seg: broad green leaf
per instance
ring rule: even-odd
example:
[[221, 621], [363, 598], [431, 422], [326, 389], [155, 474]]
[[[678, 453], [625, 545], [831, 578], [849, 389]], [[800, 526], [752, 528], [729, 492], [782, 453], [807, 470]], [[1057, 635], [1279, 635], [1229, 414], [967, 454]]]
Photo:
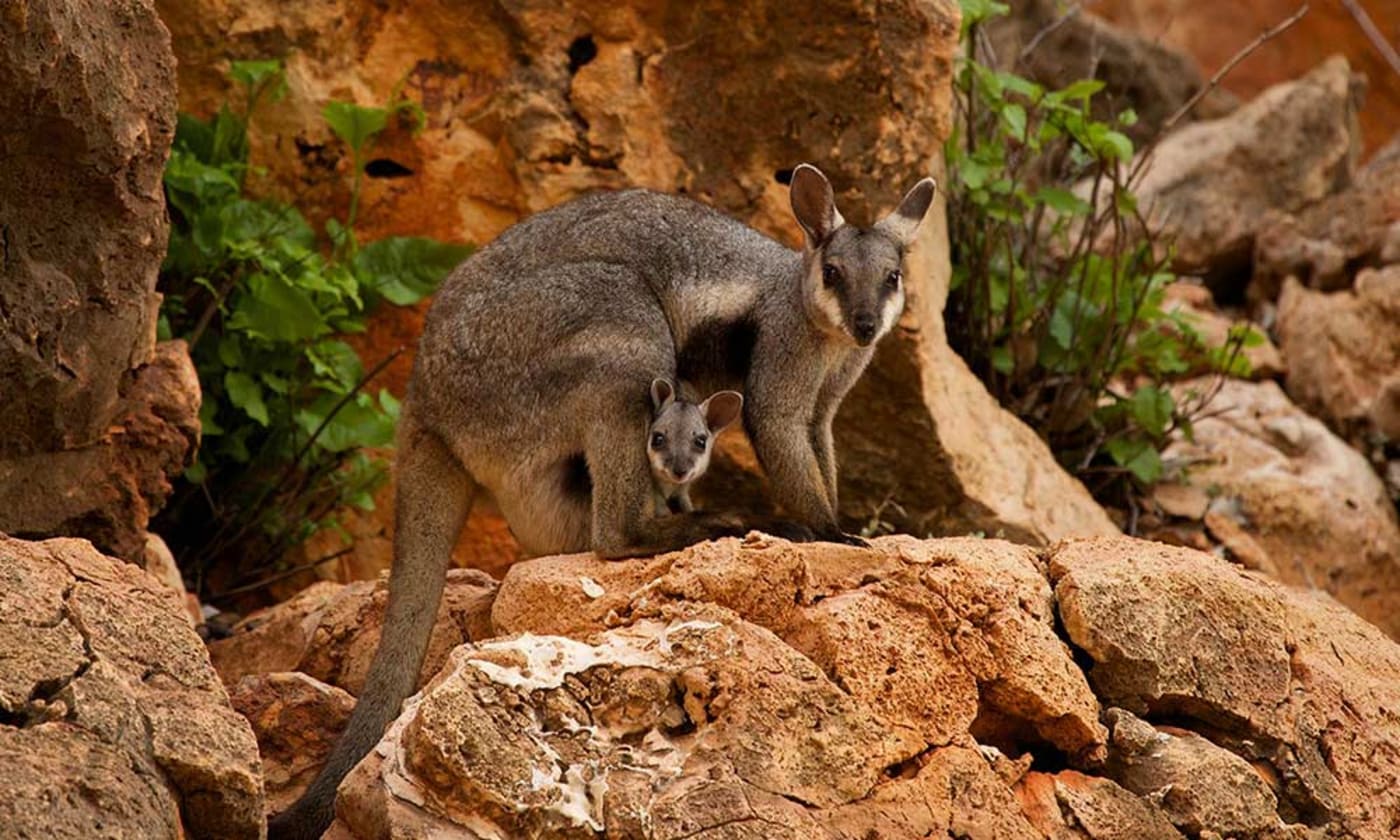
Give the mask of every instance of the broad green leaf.
[[[364, 447], [376, 447], [389, 445], [393, 441], [394, 422], [388, 415], [372, 404], [365, 405], [355, 398], [342, 404], [325, 424], [315, 444], [328, 452], [342, 452]], [[326, 395], [315, 402], [312, 407], [297, 413], [297, 421], [307, 435], [313, 434], [322, 421], [335, 406], [339, 398], [333, 395]]]
[[268, 410], [263, 400], [261, 388], [258, 384], [248, 373], [241, 371], [228, 371], [223, 379], [231, 403], [261, 425], [266, 427], [269, 422]]
[[322, 115], [335, 134], [352, 149], [357, 157], [362, 153], [372, 139], [387, 126], [388, 111], [384, 108], [360, 106], [350, 102], [332, 101], [323, 108]]
[[1169, 393], [1155, 386], [1144, 386], [1137, 389], [1128, 400], [1129, 410], [1137, 424], [1156, 439], [1164, 434], [1171, 420], [1175, 407], [1174, 401]]
[[249, 278], [247, 288], [239, 296], [227, 323], [228, 328], [245, 331], [267, 341], [296, 343], [323, 335], [328, 329], [323, 316], [309, 296], [282, 277], [268, 274], [258, 274]]
[[1058, 212], [1077, 216], [1088, 214], [1092, 208], [1089, 203], [1068, 189], [1046, 186], [1038, 189], [1035, 194], [1035, 199]]
[[1141, 482], [1148, 485], [1155, 483], [1161, 476], [1163, 467], [1159, 453], [1149, 442], [1138, 439], [1114, 438], [1106, 442], [1105, 449], [1116, 464], [1126, 469]]
[[410, 305], [432, 293], [451, 270], [471, 253], [471, 246], [441, 242], [421, 237], [390, 237], [366, 245], [357, 252], [352, 262], [352, 271], [365, 288], [397, 305]]
[[252, 91], [262, 90], [269, 94], [272, 101], [277, 101], [285, 94], [287, 87], [281, 60], [262, 60], [232, 61], [229, 77]]
[[363, 365], [356, 351], [343, 341], [335, 340], [322, 340], [309, 348], [307, 355], [317, 375], [328, 378], [339, 385], [342, 393], [353, 387], [363, 375]]
[[1024, 107], [1013, 103], [1006, 106], [1002, 111], [1002, 117], [1007, 126], [1009, 134], [1014, 140], [1025, 141], [1027, 116]]
[[1087, 99], [1105, 88], [1104, 81], [1093, 79], [1086, 79], [1077, 81], [1058, 91], [1059, 95], [1066, 99]]

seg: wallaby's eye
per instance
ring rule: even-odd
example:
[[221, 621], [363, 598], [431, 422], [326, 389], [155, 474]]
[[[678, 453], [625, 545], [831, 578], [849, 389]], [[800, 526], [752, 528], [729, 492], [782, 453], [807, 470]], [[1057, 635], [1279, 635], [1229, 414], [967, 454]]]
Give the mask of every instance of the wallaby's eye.
[[708, 443], [708, 435], [696, 435], [693, 441], [695, 449], [702, 452], [704, 451]]
[[889, 273], [885, 280], [886, 287], [891, 291], [897, 291], [902, 281], [902, 273], [898, 270], [894, 270]]
[[828, 289], [833, 288], [840, 284], [842, 277], [841, 270], [834, 265], [828, 263], [823, 266], [822, 273], [823, 284]]
[[661, 449], [665, 446], [666, 438], [663, 433], [658, 432], [651, 435], [651, 445], [653, 449]]

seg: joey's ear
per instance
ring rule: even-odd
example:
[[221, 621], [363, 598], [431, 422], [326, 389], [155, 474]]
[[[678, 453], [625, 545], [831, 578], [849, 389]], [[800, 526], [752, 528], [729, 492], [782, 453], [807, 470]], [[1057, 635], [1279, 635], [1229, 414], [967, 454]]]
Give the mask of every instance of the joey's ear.
[[814, 248], [821, 244], [839, 227], [844, 224], [844, 220], [835, 206], [833, 190], [827, 178], [814, 166], [802, 163], [793, 170], [790, 185], [790, 201], [794, 216], [806, 234], [808, 246]]
[[674, 388], [668, 380], [661, 378], [655, 378], [651, 386], [651, 395], [654, 411], [658, 412], [667, 405], [674, 399]]
[[738, 419], [742, 411], [743, 399], [742, 395], [734, 391], [721, 391], [712, 395], [701, 404], [701, 410], [705, 417], [707, 425], [712, 433], [717, 433], [731, 424]]
[[876, 225], [877, 229], [887, 232], [903, 245], [907, 247], [913, 240], [919, 226], [926, 214], [936, 193], [937, 183], [931, 178], [925, 178], [917, 183], [905, 196], [898, 207]]

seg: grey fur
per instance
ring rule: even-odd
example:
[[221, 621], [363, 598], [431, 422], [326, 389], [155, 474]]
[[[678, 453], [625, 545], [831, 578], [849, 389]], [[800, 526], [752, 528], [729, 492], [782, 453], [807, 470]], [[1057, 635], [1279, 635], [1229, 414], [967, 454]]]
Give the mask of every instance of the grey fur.
[[[916, 184], [891, 220], [863, 230], [843, 225], [825, 176], [805, 163], [793, 170], [792, 207], [809, 240], [797, 253], [730, 218], [692, 201], [642, 190], [590, 195], [543, 212], [512, 227], [453, 271], [436, 296], [425, 324], [406, 400], [399, 447], [396, 558], [381, 644], [346, 734], [304, 798], [269, 826], [274, 838], [316, 837], [332, 818], [335, 787], [378, 738], [416, 681], [453, 544], [479, 485], [493, 493], [521, 545], [531, 554], [595, 550], [610, 557], [650, 554], [759, 526], [783, 536], [864, 543], [841, 532], [837, 518], [837, 480], [830, 424], [843, 397], [868, 363], [876, 340], [891, 328], [903, 305], [903, 283], [889, 284], [934, 193], [931, 179]], [[743, 421], [776, 501], [792, 519], [748, 524], [731, 515], [698, 512], [656, 517], [649, 458], [637, 443], [652, 420], [647, 392], [656, 375], [693, 384], [702, 394], [730, 388], [744, 392]]]
[[689, 495], [689, 488], [708, 468], [714, 441], [718, 434], [739, 418], [743, 401], [742, 395], [734, 391], [719, 391], [698, 404], [687, 394], [678, 394], [669, 381], [659, 378], [653, 381], [651, 391], [654, 416], [647, 433], [647, 450], [656, 491], [656, 514], [693, 512], [694, 508]]

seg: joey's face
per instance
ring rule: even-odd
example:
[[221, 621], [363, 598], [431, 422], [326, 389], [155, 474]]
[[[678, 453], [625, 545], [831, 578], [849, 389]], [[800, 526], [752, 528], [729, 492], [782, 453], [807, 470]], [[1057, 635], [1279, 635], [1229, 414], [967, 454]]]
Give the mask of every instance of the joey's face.
[[878, 229], [864, 229], [844, 224], [835, 230], [827, 241], [811, 251], [807, 258], [807, 293], [809, 316], [826, 332], [839, 335], [861, 347], [870, 345], [889, 332], [903, 310], [905, 297], [902, 269], [903, 247], [892, 236]]
[[675, 400], [660, 409], [649, 430], [648, 455], [654, 476], [660, 482], [671, 485], [688, 484], [703, 475], [709, 464], [713, 438], [700, 405]]

